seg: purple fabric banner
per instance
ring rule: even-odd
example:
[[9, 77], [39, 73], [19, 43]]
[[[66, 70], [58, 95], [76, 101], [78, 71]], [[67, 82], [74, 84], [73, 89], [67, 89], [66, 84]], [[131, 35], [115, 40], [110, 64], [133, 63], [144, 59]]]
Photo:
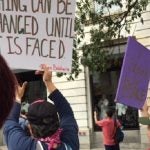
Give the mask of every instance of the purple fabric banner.
[[135, 40], [134, 38], [130, 37], [129, 36], [127, 44], [124, 58], [121, 72], [119, 82], [115, 100], [116, 100], [116, 102], [120, 103], [137, 108], [142, 108], [145, 102], [147, 94], [148, 86], [150, 78], [150, 50], [149, 50]]

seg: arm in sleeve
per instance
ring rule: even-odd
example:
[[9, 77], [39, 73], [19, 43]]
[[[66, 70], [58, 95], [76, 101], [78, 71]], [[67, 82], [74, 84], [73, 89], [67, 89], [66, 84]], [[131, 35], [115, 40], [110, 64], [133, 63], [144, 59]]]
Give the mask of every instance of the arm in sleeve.
[[94, 114], [94, 118], [95, 122], [98, 126], [102, 127], [104, 123], [104, 120], [98, 120], [97, 118], [97, 114], [95, 110]]
[[60, 149], [61, 150], [64, 145], [65, 144], [70, 146], [72, 150], [79, 150], [79, 145], [78, 130], [78, 126], [74, 117], [74, 115], [72, 109], [70, 105], [67, 101], [65, 97], [59, 92], [59, 90], [55, 89], [57, 90], [53, 91], [49, 97], [54, 103], [59, 114], [60, 118], [60, 126], [63, 130], [62, 136], [61, 139], [63, 143], [58, 150]]
[[97, 125], [102, 127], [104, 124], [104, 120], [99, 120], [101, 121], [96, 121], [96, 123]]
[[21, 127], [18, 122], [19, 120], [19, 118], [21, 106], [20, 104], [15, 102], [13, 107], [10, 113], [10, 114], [4, 124], [3, 130], [4, 138], [5, 136], [5, 141], [8, 147], [8, 149], [15, 150], [35, 150], [36, 145], [36, 141], [30, 137], [26, 135], [26, 133]]
[[19, 122], [20, 111], [21, 109], [21, 104], [20, 104], [16, 102], [15, 102], [11, 111], [7, 119], [8, 120], [13, 120], [15, 122]]
[[59, 114], [61, 120], [63, 117], [70, 116], [74, 118], [73, 112], [71, 107], [70, 106], [70, 105], [67, 101], [65, 97], [62, 95], [58, 89], [56, 89], [56, 90], [52, 92], [49, 96], [49, 97], [54, 103]]

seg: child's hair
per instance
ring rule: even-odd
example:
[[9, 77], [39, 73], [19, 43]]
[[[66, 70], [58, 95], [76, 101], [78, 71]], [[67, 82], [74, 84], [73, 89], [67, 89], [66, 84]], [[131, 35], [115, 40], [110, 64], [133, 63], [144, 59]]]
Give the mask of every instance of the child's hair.
[[112, 118], [114, 114], [114, 110], [110, 108], [109, 107], [106, 111], [107, 116], [111, 118]]
[[22, 115], [26, 115], [26, 111], [23, 109], [22, 108], [21, 113]]
[[32, 129], [32, 133], [35, 138], [45, 138], [45, 137], [53, 135], [57, 130], [59, 127], [59, 121], [57, 112], [55, 106], [51, 103], [44, 100], [38, 100], [29, 105], [27, 117]]
[[1, 128], [5, 120], [10, 112], [11, 109], [13, 105], [13, 103], [15, 99], [15, 93], [16, 81], [15, 76], [8, 66], [6, 62], [2, 56], [0, 54], [0, 128]]

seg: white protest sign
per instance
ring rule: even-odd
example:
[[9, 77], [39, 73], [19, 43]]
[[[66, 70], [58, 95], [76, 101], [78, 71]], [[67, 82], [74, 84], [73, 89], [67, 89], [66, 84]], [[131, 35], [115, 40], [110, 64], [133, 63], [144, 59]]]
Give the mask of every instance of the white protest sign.
[[30, 69], [34, 70], [39, 69], [40, 64], [48, 64], [51, 70], [59, 72], [70, 72], [72, 63], [72, 53], [74, 33], [75, 6], [75, 0], [0, 0], [0, 47], [1, 53], [5, 58], [11, 68], [16, 69]]

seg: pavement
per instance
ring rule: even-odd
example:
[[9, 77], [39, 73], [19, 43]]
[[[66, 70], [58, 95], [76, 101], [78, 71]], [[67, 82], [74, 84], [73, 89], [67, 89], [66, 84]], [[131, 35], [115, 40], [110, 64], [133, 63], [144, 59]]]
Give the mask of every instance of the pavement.
[[[0, 146], [0, 150], [8, 150], [6, 146]], [[93, 150], [105, 150], [101, 148], [97, 148], [95, 149], [90, 149]], [[82, 150], [90, 150], [88, 149], [79, 149]], [[128, 150], [129, 150], [129, 149], [128, 148]]]
[[0, 146], [0, 150], [7, 150], [6, 146]]
[[[133, 148], [121, 148], [121, 150], [139, 150], [141, 149]], [[102, 148], [94, 148], [92, 149], [79, 149], [82, 150], [105, 150]], [[0, 146], [0, 150], [8, 150], [6, 146]]]

